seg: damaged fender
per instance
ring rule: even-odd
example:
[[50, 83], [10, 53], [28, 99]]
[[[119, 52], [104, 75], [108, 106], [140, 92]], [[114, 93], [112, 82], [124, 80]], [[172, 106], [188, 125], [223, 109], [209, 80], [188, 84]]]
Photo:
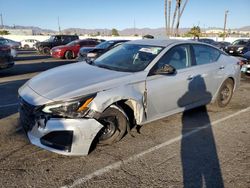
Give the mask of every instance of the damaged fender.
[[[47, 121], [47, 122], [44, 128], [36, 124], [32, 129], [32, 130], [27, 133], [30, 141], [33, 144], [40, 147], [53, 152], [66, 155], [88, 155], [90, 147], [96, 135], [100, 130], [104, 126], [94, 119], [51, 119]], [[64, 135], [61, 142], [66, 142], [65, 139], [68, 140], [69, 147], [63, 147], [59, 140], [54, 141], [48, 140], [49, 136], [46, 135], [58, 133], [60, 134], [60, 130], [62, 134], [66, 132], [72, 133], [72, 139], [66, 139]], [[59, 148], [58, 142], [61, 144], [60, 149]]]
[[145, 120], [146, 116], [145, 112], [146, 106], [145, 108], [146, 102], [145, 104], [146, 99], [143, 98], [147, 95], [145, 95], [145, 84], [146, 83], [142, 82], [135, 85], [125, 85], [118, 88], [108, 90], [97, 93], [97, 95], [91, 104], [90, 109], [100, 113], [102, 112], [112, 104], [119, 101], [123, 100], [127, 100], [130, 104], [129, 104], [131, 108], [132, 108], [134, 112], [134, 116], [137, 124], [139, 124]]

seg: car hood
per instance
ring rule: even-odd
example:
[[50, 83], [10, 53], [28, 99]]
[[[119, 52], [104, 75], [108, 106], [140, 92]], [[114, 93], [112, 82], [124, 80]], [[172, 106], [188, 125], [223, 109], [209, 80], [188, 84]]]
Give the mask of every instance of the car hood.
[[231, 49], [237, 49], [241, 47], [245, 47], [245, 45], [229, 45], [228, 48]]
[[66, 48], [68, 47], [64, 45], [60, 45], [60, 46], [53, 47], [52, 50], [61, 49]]
[[88, 53], [88, 52], [93, 50], [94, 49], [96, 48], [94, 47], [84, 47], [80, 49], [79, 53], [83, 54]]
[[86, 63], [74, 63], [76, 64], [67, 65], [52, 69], [51, 69], [40, 74], [31, 79], [27, 84], [35, 93], [48, 99], [54, 101], [68, 100], [72, 98], [78, 97], [105, 90], [128, 83], [133, 82], [145, 79], [147, 73], [143, 72], [137, 73], [119, 72], [97, 67]]

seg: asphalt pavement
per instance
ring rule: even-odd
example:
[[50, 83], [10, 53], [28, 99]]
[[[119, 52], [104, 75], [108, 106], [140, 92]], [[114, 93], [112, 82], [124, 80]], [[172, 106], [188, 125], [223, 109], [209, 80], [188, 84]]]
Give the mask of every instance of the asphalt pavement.
[[250, 82], [242, 79], [240, 88], [235, 93], [229, 106], [224, 109], [219, 109], [210, 105], [174, 115], [133, 129], [131, 135], [127, 135], [119, 142], [109, 146], [98, 146], [87, 156], [78, 156], [72, 157], [60, 155], [44, 150], [30, 144], [18, 123], [17, 102], [17, 92], [19, 87], [32, 77], [45, 70], [59, 66], [77, 62], [51, 58], [47, 56], [38, 55], [35, 51], [21, 51], [13, 68], [0, 71], [0, 181], [0, 187], [124, 187], [134, 188], [139, 187], [188, 187], [222, 187], [243, 188], [250, 187]]

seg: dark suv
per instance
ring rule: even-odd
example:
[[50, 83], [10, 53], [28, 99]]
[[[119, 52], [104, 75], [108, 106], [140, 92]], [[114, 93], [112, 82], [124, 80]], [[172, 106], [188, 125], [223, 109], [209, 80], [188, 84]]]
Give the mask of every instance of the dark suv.
[[76, 35], [52, 35], [50, 38], [42, 42], [37, 42], [35, 46], [35, 47], [40, 53], [45, 54], [50, 54], [50, 49], [56, 46], [63, 45], [69, 44], [68, 43], [78, 39], [80, 38]]

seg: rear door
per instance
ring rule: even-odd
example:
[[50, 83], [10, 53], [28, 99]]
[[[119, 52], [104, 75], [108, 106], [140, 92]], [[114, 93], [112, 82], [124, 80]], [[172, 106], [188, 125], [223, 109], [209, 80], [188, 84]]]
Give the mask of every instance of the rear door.
[[[222, 53], [219, 50], [207, 45], [193, 44], [192, 46], [195, 63], [192, 65], [193, 69], [193, 71], [199, 74], [201, 78], [204, 82], [198, 82], [196, 83], [197, 87], [197, 95], [196, 100], [198, 101], [207, 100], [209, 97], [211, 101], [211, 96], [213, 96], [218, 89], [223, 79], [225, 65], [222, 59], [223, 57]], [[201, 88], [206, 87], [205, 90]]]

